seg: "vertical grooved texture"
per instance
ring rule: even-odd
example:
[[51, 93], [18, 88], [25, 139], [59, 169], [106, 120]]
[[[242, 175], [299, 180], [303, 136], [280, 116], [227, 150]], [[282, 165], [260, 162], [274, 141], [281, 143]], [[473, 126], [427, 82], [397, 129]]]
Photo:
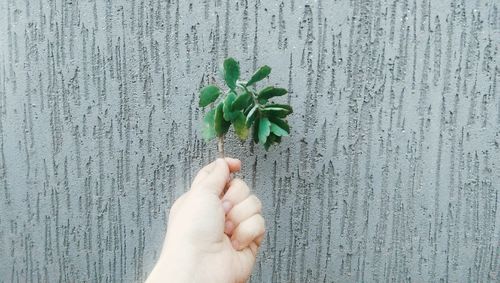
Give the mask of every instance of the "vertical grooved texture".
[[216, 144], [202, 141], [199, 129], [204, 112], [197, 107], [197, 90], [207, 83], [222, 82], [218, 69], [225, 56], [237, 57], [246, 78], [257, 65], [268, 64], [274, 69], [266, 83], [287, 86], [291, 95], [277, 99], [294, 105], [292, 135], [270, 151], [228, 137], [226, 152], [243, 160], [243, 177], [263, 201], [268, 230], [250, 282], [498, 282], [500, 278], [500, 88], [500, 18], [498, 1], [432, 0], [271, 1], [92, 0], [17, 1], [3, 0], [0, 6], [0, 282], [139, 282], [146, 278], [159, 254], [170, 206], [188, 187], [191, 179], [201, 166], [216, 157]]

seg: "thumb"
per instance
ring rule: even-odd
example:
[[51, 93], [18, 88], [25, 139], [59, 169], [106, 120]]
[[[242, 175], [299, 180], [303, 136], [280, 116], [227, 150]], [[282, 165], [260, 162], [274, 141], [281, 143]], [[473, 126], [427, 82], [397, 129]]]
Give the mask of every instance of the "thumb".
[[206, 176], [196, 184], [193, 189], [199, 190], [208, 191], [217, 195], [217, 196], [221, 194], [230, 178], [230, 169], [228, 163], [223, 159], [220, 158], [208, 166], [201, 171], [206, 171]]

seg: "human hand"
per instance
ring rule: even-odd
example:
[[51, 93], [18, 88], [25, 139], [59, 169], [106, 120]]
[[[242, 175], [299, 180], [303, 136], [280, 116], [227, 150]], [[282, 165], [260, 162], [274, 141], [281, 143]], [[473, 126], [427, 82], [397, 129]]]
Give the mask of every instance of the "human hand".
[[241, 163], [238, 159], [226, 158], [217, 160], [201, 169], [193, 181], [190, 190], [177, 199], [170, 210], [168, 229], [161, 255], [147, 282], [246, 282], [250, 275], [265, 231], [265, 224], [261, 212], [261, 202], [256, 196], [251, 194], [247, 185], [240, 179], [231, 179], [230, 174], [240, 170]]

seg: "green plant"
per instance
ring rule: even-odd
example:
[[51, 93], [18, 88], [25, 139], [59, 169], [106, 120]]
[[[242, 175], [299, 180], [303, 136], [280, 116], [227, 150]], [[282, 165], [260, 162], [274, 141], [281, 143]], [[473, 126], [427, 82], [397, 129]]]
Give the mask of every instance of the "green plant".
[[240, 80], [240, 71], [239, 62], [232, 58], [226, 58], [223, 64], [223, 75], [228, 90], [224, 91], [216, 85], [210, 85], [203, 87], [200, 91], [199, 107], [204, 107], [213, 104], [212, 109], [206, 113], [203, 122], [203, 137], [208, 141], [218, 136], [218, 151], [220, 156], [224, 157], [224, 138], [232, 124], [237, 136], [243, 141], [248, 138], [250, 128], [252, 128], [252, 136], [255, 143], [263, 144], [267, 151], [271, 145], [281, 143], [281, 138], [290, 134], [290, 127], [286, 120], [287, 116], [293, 112], [292, 106], [270, 102], [270, 98], [286, 95], [287, 89], [269, 86], [257, 91], [254, 85], [268, 76], [272, 69], [266, 65], [259, 68], [248, 81]]

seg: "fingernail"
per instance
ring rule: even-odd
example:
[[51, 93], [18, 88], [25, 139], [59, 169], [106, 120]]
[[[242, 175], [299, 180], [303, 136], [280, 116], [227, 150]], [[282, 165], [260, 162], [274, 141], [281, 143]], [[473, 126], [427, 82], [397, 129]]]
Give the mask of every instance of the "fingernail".
[[230, 202], [226, 200], [227, 201], [223, 201], [222, 206], [224, 210], [225, 213], [227, 214], [231, 208], [231, 206], [232, 206]]
[[239, 250], [239, 241], [235, 239], [236, 240], [232, 240], [232, 245], [234, 249]]

